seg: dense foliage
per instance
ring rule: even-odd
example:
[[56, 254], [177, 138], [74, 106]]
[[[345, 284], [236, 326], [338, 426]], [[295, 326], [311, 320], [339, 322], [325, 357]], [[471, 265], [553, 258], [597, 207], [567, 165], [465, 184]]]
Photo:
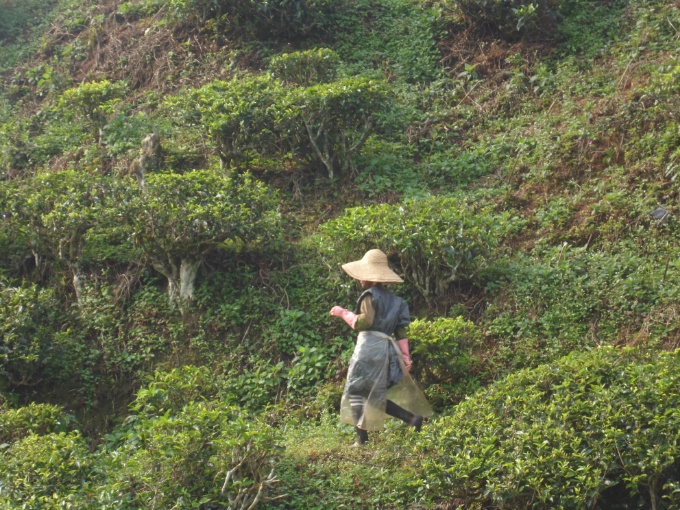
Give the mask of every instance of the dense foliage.
[[[680, 9], [677, 2], [616, 0], [441, 0], [132, 0], [100, 3], [94, 0], [0, 0], [0, 506], [13, 509], [265, 508], [678, 509], [680, 466], [677, 378], [680, 341], [680, 119]], [[437, 411], [419, 434], [393, 420], [363, 448], [348, 449], [354, 431], [336, 419], [352, 345], [352, 332], [328, 314], [334, 304], [353, 309], [360, 289], [339, 267], [377, 246], [406, 283], [392, 288], [411, 306], [412, 373]]]

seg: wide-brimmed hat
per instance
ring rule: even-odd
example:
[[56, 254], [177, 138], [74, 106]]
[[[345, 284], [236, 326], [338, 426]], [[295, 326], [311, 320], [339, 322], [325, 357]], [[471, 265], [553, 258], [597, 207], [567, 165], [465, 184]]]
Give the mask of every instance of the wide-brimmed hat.
[[372, 249], [367, 252], [361, 260], [351, 262], [342, 265], [343, 270], [350, 276], [358, 280], [380, 283], [401, 283], [404, 281], [398, 275], [389, 268], [388, 264], [387, 255], [379, 249]]

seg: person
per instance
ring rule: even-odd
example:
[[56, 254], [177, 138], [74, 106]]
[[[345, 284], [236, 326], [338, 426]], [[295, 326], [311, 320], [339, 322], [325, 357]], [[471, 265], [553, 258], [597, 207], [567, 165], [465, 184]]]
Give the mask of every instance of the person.
[[384, 285], [404, 282], [401, 278], [389, 268], [386, 254], [377, 248], [367, 251], [362, 259], [342, 265], [343, 270], [351, 277], [359, 281], [363, 291], [353, 312], [336, 305], [330, 311], [331, 315], [343, 319], [348, 326], [359, 333], [351, 361], [341, 402], [340, 421], [354, 426], [359, 440], [354, 445], [364, 445], [368, 440], [368, 432], [382, 430], [387, 415], [397, 418], [420, 432], [424, 417], [432, 416], [432, 410], [422, 392], [410, 376], [411, 362], [407, 332], [410, 321], [410, 313], [407, 303], [387, 289]]

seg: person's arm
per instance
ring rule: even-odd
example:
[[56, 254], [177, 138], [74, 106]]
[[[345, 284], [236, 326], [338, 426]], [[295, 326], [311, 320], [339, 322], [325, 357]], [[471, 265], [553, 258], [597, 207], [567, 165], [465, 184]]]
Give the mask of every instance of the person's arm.
[[411, 372], [412, 364], [410, 356], [409, 343], [408, 339], [405, 336], [397, 340], [397, 344], [401, 352], [403, 363], [404, 361], [404, 367], [407, 372]]
[[331, 309], [330, 314], [341, 318], [347, 323], [349, 327], [357, 331], [365, 331], [371, 329], [375, 316], [375, 312], [371, 296], [368, 295], [362, 299], [359, 308], [359, 314], [356, 314], [346, 309], [339, 306], [336, 306]]
[[406, 303], [404, 302], [400, 311], [400, 324], [395, 331], [395, 337], [397, 340], [397, 344], [401, 352], [405, 368], [407, 372], [410, 372], [412, 365], [409, 346], [408, 335], [408, 326], [410, 323], [410, 312]]
[[375, 310], [372, 296], [369, 294], [362, 299], [359, 306], [359, 314], [358, 314], [354, 329], [358, 331], [363, 331], [370, 330], [373, 325], [375, 317]]

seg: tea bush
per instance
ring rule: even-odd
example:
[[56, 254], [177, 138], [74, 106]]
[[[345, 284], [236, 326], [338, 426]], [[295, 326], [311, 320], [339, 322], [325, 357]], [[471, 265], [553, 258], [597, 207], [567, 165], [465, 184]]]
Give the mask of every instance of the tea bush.
[[[0, 493], [0, 504], [6, 508], [42, 508], [46, 509], [69, 508], [77, 508], [86, 499], [80, 492], [86, 493], [91, 490], [94, 473], [93, 458], [89, 452], [85, 439], [77, 432], [69, 433], [52, 433], [45, 435], [31, 434], [9, 446], [0, 457], [0, 484], [3, 489]], [[63, 506], [69, 501], [73, 502], [75, 506]]]
[[481, 384], [483, 368], [479, 354], [481, 350], [481, 333], [475, 324], [460, 317], [446, 318], [441, 317], [431, 321], [419, 319], [412, 321], [409, 327], [409, 337], [413, 362], [413, 375], [425, 389], [431, 403], [437, 408], [443, 409], [462, 400], [466, 395], [475, 391]]
[[228, 506], [257, 504], [270, 494], [276, 482], [274, 474], [277, 436], [271, 427], [240, 409], [221, 402], [210, 372], [204, 368], [187, 367], [167, 374], [159, 373], [148, 387], [141, 389], [131, 407], [133, 413], [124, 424], [108, 436], [109, 444], [104, 447], [104, 451], [117, 451], [119, 454], [110, 465], [111, 471], [106, 491], [118, 494], [138, 506], [168, 508], [175, 506], [187, 508], [209, 505]]
[[[166, 101], [166, 106], [181, 123], [199, 124], [214, 141], [220, 159], [225, 166], [239, 166], [250, 162], [257, 157], [264, 158], [280, 155], [281, 135], [279, 128], [284, 112], [278, 110], [285, 92], [280, 82], [267, 75], [253, 77], [235, 78], [230, 81], [215, 81], [202, 88]], [[287, 150], [288, 145], [283, 145], [283, 151]]]
[[500, 1], [496, 0], [447, 0], [444, 5], [454, 20], [476, 28], [481, 31], [488, 30], [503, 37], [512, 38], [520, 33], [536, 37], [539, 33], [548, 33], [552, 27], [558, 14], [560, 3], [556, 0], [542, 0], [530, 2], [523, 0]]
[[115, 111], [116, 106], [127, 92], [127, 85], [123, 82], [110, 83], [107, 79], [97, 82], [89, 82], [63, 92], [59, 100], [59, 107], [63, 114], [72, 121], [83, 122], [89, 126], [94, 139], [100, 142], [102, 138], [102, 131], [111, 116]]
[[554, 363], [514, 374], [463, 402], [448, 416], [438, 420], [437, 426], [426, 429], [426, 448], [436, 454], [423, 465], [432, 476], [427, 482], [445, 498], [456, 498], [469, 504], [503, 506], [507, 508], [610, 508], [615, 501], [624, 508], [636, 508], [640, 505], [657, 508], [676, 505], [677, 469], [680, 452], [677, 433], [680, 428], [679, 397], [674, 388], [678, 385], [680, 353], [663, 353], [656, 357], [634, 350], [601, 348], [584, 353], [575, 353]]
[[59, 322], [59, 308], [52, 289], [46, 289], [27, 283], [18, 287], [8, 286], [5, 282], [0, 289], [0, 308], [2, 320], [0, 324], [0, 376], [3, 383], [16, 387], [38, 384], [45, 375], [45, 371], [51, 360], [59, 353], [55, 351], [54, 338]]
[[[214, 142], [223, 166], [242, 168], [251, 166], [264, 169], [281, 169], [287, 165], [295, 168], [317, 162], [325, 169], [330, 179], [339, 175], [349, 175], [353, 167], [353, 160], [361, 150], [369, 136], [375, 131], [378, 118], [390, 105], [390, 91], [384, 81], [364, 76], [343, 78], [327, 83], [319, 83], [301, 87], [286, 85], [268, 74], [259, 76], [234, 79], [228, 82], [216, 81], [202, 88], [168, 100], [165, 105], [182, 122], [202, 125]], [[297, 81], [308, 79], [300, 76]]]
[[508, 225], [508, 218], [504, 215], [494, 215], [489, 211], [453, 198], [436, 196], [425, 198], [407, 200], [398, 205], [386, 204], [348, 209], [342, 216], [321, 226], [320, 230], [323, 235], [321, 242], [337, 259], [343, 260], [376, 247], [397, 258], [405, 280], [412, 284], [422, 296], [429, 300], [443, 295], [454, 281], [473, 278], [482, 267], [490, 260]]
[[0, 409], [0, 443], [12, 443], [30, 435], [43, 435], [66, 432], [73, 421], [73, 416], [65, 413], [64, 409], [57, 405], [30, 403], [26, 406], [13, 409]]
[[213, 171], [199, 170], [182, 174], [151, 174], [146, 177], [143, 189], [134, 188], [121, 201], [119, 211], [122, 222], [132, 229], [134, 242], [150, 259], [155, 269], [168, 279], [169, 302], [186, 301], [192, 298], [198, 269], [208, 253], [220, 248], [235, 254], [243, 250], [273, 247], [280, 241], [282, 234], [276, 196], [269, 188], [249, 175], [222, 176]]
[[138, 390], [134, 401], [130, 406], [130, 410], [135, 413], [141, 413], [148, 418], [179, 413], [184, 407], [192, 402], [205, 402], [216, 400], [221, 390], [221, 378], [216, 376], [206, 367], [199, 367], [189, 365], [167, 372], [159, 371], [153, 374], [152, 379], [143, 387]]
[[214, 31], [236, 34], [246, 38], [294, 40], [320, 33], [326, 28], [329, 16], [335, 8], [336, 3], [328, 0], [276, 0], [272, 1], [258, 0], [228, 0], [220, 2], [214, 2], [206, 0], [170, 0], [169, 5], [173, 18], [179, 21], [188, 21], [197, 20], [201, 22], [212, 21], [208, 24]]
[[273, 76], [287, 84], [308, 87], [315, 84], [333, 82], [337, 77], [340, 60], [336, 52], [325, 47], [313, 50], [309, 50], [279, 55], [272, 59], [269, 66]]

